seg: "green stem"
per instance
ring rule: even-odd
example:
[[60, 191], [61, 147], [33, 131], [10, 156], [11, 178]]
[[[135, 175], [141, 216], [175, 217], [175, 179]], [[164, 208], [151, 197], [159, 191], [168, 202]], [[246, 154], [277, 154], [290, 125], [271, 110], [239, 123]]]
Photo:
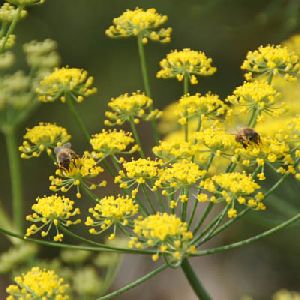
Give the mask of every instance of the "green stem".
[[198, 299], [205, 300], [210, 300], [212, 299], [207, 292], [198, 278], [192, 267], [187, 259], [185, 258], [182, 262], [181, 267], [190, 285], [193, 289], [198, 298]]
[[114, 247], [104, 244], [98, 243], [80, 236], [72, 232], [66, 228], [62, 226], [60, 226], [60, 229], [65, 233], [69, 235], [69, 236], [93, 246], [99, 247], [103, 249], [114, 250], [112, 251], [121, 252], [147, 254], [152, 254], [153, 252], [154, 251], [146, 250], [139, 250], [124, 248]]
[[23, 232], [23, 223], [24, 215], [22, 191], [22, 179], [20, 161], [20, 157], [18, 151], [17, 139], [15, 129], [10, 127], [4, 131], [6, 142], [8, 159], [9, 161], [10, 176], [12, 195], [12, 206], [13, 222], [18, 232]]
[[[225, 215], [228, 210], [229, 205], [227, 205], [216, 218], [215, 216], [214, 220], [200, 233], [199, 237], [195, 238], [194, 243], [199, 243], [197, 242], [203, 238], [203, 240], [204, 240], [210, 237], [214, 232], [222, 221]], [[204, 239], [203, 237], [204, 235]]]
[[[2, 228], [0, 226], [0, 233], [13, 237], [17, 238], [26, 242], [33, 242], [41, 245], [59, 248], [65, 248], [77, 250], [83, 250], [101, 252], [116, 252], [132, 254], [148, 255], [152, 255], [157, 253], [156, 252], [148, 250], [141, 250], [131, 249], [121, 248], [111, 247], [104, 244], [103, 245], [98, 243], [98, 247], [94, 246], [80, 246], [62, 243], [52, 242], [26, 237], [25, 239], [24, 235], [19, 234]], [[102, 245], [101, 248], [99, 245]]]
[[205, 209], [197, 225], [196, 225], [194, 230], [193, 231], [194, 236], [198, 231], [205, 220], [209, 214], [212, 209], [214, 205], [214, 204], [210, 202]]
[[144, 151], [143, 153], [141, 142], [139, 136], [137, 132], [136, 127], [133, 120], [131, 120], [129, 121], [133, 135], [139, 147], [139, 151], [142, 158], [145, 158]]
[[[192, 212], [191, 217], [189, 221], [188, 228], [190, 228], [192, 224], [194, 218], [198, 205], [199, 201], [196, 199], [195, 198], [194, 206]], [[215, 155], [215, 153], [211, 153], [211, 154], [208, 161], [206, 168], [206, 171], [209, 171], [209, 169], [214, 159]], [[201, 189], [200, 188], [199, 193], [201, 193]], [[201, 129], [201, 125], [200, 123], [200, 127]]]
[[142, 185], [144, 184], [140, 185], [145, 198], [147, 201], [152, 211], [152, 213], [155, 213], [156, 209], [155, 209], [149, 196], [146, 190], [144, 185]]
[[250, 128], [254, 128], [256, 124], [258, 116], [259, 116], [259, 111], [260, 110], [256, 109], [252, 111], [252, 114], [249, 121], [248, 125]]
[[[140, 61], [142, 75], [143, 79], [144, 87], [146, 94], [150, 99], [151, 97], [151, 93], [149, 81], [147, 66], [145, 56], [145, 52], [144, 47], [141, 36], [138, 36], [137, 40], [138, 44], [138, 49]], [[155, 120], [151, 120], [151, 122], [154, 138], [155, 143], [157, 144], [159, 140], [159, 136], [156, 122]], [[153, 108], [153, 103], [152, 106], [150, 108], [151, 111]]]
[[251, 243], [258, 240], [266, 237], [285, 228], [286, 227], [300, 220], [300, 213], [273, 228], [253, 237], [234, 243], [228, 245], [210, 249], [198, 252], [197, 255], [208, 255], [226, 251], [232, 249], [240, 247]]
[[73, 101], [72, 95], [68, 94], [66, 94], [66, 101], [70, 110], [79, 126], [84, 135], [88, 142], [89, 144], [90, 142], [90, 135], [87, 130], [81, 117], [75, 108]]
[[[189, 88], [189, 79], [187, 74], [185, 74], [184, 77], [184, 86], [183, 91], [185, 96], [188, 92]], [[185, 131], [185, 141], [188, 142], [189, 140], [189, 119], [188, 117], [186, 118], [185, 129], [184, 127]]]
[[167, 264], [166, 266], [165, 264], [161, 266], [152, 271], [146, 275], [132, 282], [124, 287], [105, 296], [97, 298], [96, 300], [106, 300], [111, 299], [131, 289], [148, 280], [155, 276], [167, 268]]
[[6, 34], [4, 38], [4, 42], [3, 40], [2, 47], [0, 49], [0, 53], [3, 53], [4, 50], [7, 42], [9, 38], [9, 37], [13, 32], [15, 28], [17, 23], [19, 20], [21, 13], [23, 9], [23, 6], [21, 5], [17, 7], [17, 12], [14, 19], [10, 25]]
[[184, 82], [183, 89], [183, 94], [186, 95], [189, 91], [189, 78], [188, 74], [184, 74], [184, 80], [183, 78]]
[[146, 63], [144, 47], [141, 36], [138, 36], [137, 42], [138, 40], [138, 49], [140, 61], [142, 74], [144, 85], [145, 91], [147, 96], [151, 98], [151, 93], [149, 81], [147, 67]]

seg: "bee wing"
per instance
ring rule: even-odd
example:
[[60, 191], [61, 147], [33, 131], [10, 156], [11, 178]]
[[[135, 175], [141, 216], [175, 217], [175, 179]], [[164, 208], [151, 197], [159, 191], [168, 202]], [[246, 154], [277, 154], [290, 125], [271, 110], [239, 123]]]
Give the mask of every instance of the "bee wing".
[[54, 153], [57, 154], [58, 154], [59, 151], [64, 148], [67, 149], [71, 149], [72, 146], [70, 142], [66, 143], [61, 146], [57, 147], [54, 148]]

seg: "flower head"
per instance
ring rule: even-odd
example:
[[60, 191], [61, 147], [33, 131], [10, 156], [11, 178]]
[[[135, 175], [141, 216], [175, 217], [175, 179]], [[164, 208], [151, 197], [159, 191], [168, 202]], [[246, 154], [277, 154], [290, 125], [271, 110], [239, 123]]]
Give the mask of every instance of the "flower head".
[[50, 155], [55, 147], [59, 147], [69, 141], [71, 137], [67, 132], [65, 128], [55, 125], [57, 124], [43, 123], [38, 123], [40, 124], [28, 130], [24, 136], [24, 140], [23, 145], [18, 148], [22, 152], [21, 157], [24, 158], [38, 157], [44, 150]]
[[[8, 3], [4, 3], [0, 8], [0, 21], [4, 23], [9, 23], [13, 21], [16, 17], [18, 13], [18, 9]], [[27, 13], [27, 11], [23, 9], [22, 9], [20, 14], [20, 18], [22, 18], [26, 17]]]
[[213, 74], [216, 72], [216, 68], [211, 66], [212, 59], [207, 57], [204, 53], [200, 51], [196, 51], [186, 48], [180, 51], [175, 50], [167, 55], [167, 57], [160, 62], [161, 70], [157, 74], [157, 78], [177, 78], [177, 80], [182, 81], [184, 76], [188, 76], [189, 79], [192, 84], [197, 84], [198, 82], [196, 76], [208, 76]]
[[62, 241], [63, 237], [63, 234], [59, 232], [59, 226], [68, 226], [80, 223], [80, 219], [73, 219], [76, 215], [80, 214], [79, 208], [74, 208], [74, 202], [68, 198], [63, 196], [59, 196], [55, 194], [55, 195], [41, 197], [36, 199], [36, 203], [32, 205], [33, 214], [26, 217], [26, 220], [31, 222], [38, 223], [42, 223], [42, 225], [38, 227], [34, 224], [27, 228], [26, 237], [33, 235], [40, 231], [42, 236], [43, 237], [47, 236], [53, 225], [56, 229], [56, 234], [54, 237], [54, 241]]
[[53, 270], [48, 270], [37, 267], [33, 267], [28, 271], [20, 275], [15, 277], [14, 280], [16, 284], [8, 286], [6, 290], [9, 295], [6, 299], [8, 300], [27, 299], [42, 299], [65, 300], [69, 300], [70, 298], [68, 294], [69, 285], [64, 283], [64, 280], [57, 275]]
[[188, 94], [183, 96], [179, 101], [175, 112], [178, 118], [178, 123], [182, 125], [186, 123], [188, 119], [199, 118], [215, 118], [225, 114], [227, 109], [227, 105], [221, 100], [220, 100], [218, 96], [210, 93], [203, 96], [199, 95], [201, 94], [196, 94], [192, 96]]
[[47, 39], [42, 41], [32, 41], [28, 43], [24, 44], [23, 48], [26, 55], [27, 64], [32, 68], [36, 70], [43, 71], [48, 71], [58, 66], [60, 62], [60, 58], [57, 52], [57, 43], [51, 39]]
[[[101, 167], [97, 165], [97, 162], [91, 154], [86, 152], [80, 157], [75, 157], [70, 163], [68, 169], [62, 168], [58, 168], [55, 173], [58, 177], [50, 176], [49, 178], [51, 182], [50, 189], [55, 192], [59, 191], [64, 192], [68, 192], [74, 185], [77, 190], [76, 198], [81, 198], [80, 188], [82, 187], [90, 189], [95, 189], [98, 186], [88, 181], [88, 180], [97, 176], [104, 171]], [[99, 186], [106, 186], [106, 181], [102, 181], [97, 185]]]
[[[138, 204], [135, 203], [133, 199], [127, 196], [120, 196], [114, 197], [116, 196], [108, 196], [101, 199], [99, 201], [94, 208], [90, 208], [89, 211], [92, 217], [88, 216], [85, 225], [94, 227], [88, 231], [92, 234], [99, 234], [103, 232], [113, 226], [114, 230], [114, 233], [110, 235], [110, 239], [113, 239], [115, 237], [115, 233], [118, 226], [126, 226], [130, 223], [132, 219], [138, 212]], [[94, 228], [99, 228], [99, 231], [98, 231]]]
[[159, 171], [158, 178], [155, 183], [155, 186], [163, 189], [165, 195], [166, 194], [174, 193], [174, 192], [181, 188], [186, 188], [190, 187], [196, 183], [204, 174], [205, 176], [206, 171], [200, 169], [197, 164], [187, 160], [182, 160], [169, 165], [165, 168], [164, 168]]
[[52, 102], [58, 99], [65, 103], [67, 94], [71, 95], [73, 99], [77, 102], [82, 102], [84, 98], [95, 93], [96, 93], [96, 89], [93, 85], [93, 77], [89, 77], [87, 72], [82, 69], [65, 67], [63, 68], [57, 68], [49, 75], [44, 78], [40, 83], [36, 90], [40, 101], [43, 102]]
[[227, 155], [233, 155], [236, 148], [240, 148], [240, 146], [235, 140], [235, 136], [229, 133], [222, 129], [212, 127], [204, 129], [200, 132], [195, 132], [197, 133], [192, 134], [191, 139], [195, 141], [196, 145], [194, 147], [198, 146], [200, 152], [208, 151], [214, 153], [218, 155], [223, 153]]
[[[0, 111], [9, 110], [17, 113], [28, 107], [33, 101], [31, 92], [30, 90], [31, 86], [31, 82], [30, 78], [20, 71], [16, 72], [16, 73], [3, 76], [0, 83]], [[2, 117], [0, 120], [0, 123], [7, 119], [10, 119]], [[4, 54], [10, 52], [4, 52], [1, 57], [5, 59]], [[0, 62], [5, 64], [10, 62]], [[14, 112], [11, 114], [15, 116]]]
[[158, 173], [159, 167], [162, 163], [159, 161], [152, 160], [149, 158], [146, 159], [140, 158], [139, 159], [130, 161], [128, 162], [124, 162], [123, 165], [124, 170], [120, 171], [118, 176], [115, 179], [115, 183], [119, 183], [121, 188], [127, 189], [136, 185], [138, 186], [141, 184], [146, 184], [150, 182], [156, 178]]
[[106, 35], [112, 38], [128, 37], [137, 36], [142, 39], [143, 43], [147, 43], [148, 39], [154, 41], [158, 41], [162, 43], [170, 42], [171, 28], [160, 28], [168, 19], [166, 15], [161, 15], [153, 8], [145, 10], [138, 8], [134, 10], [126, 10], [122, 15], [117, 18], [114, 18], [113, 25], [109, 27], [106, 31]]
[[181, 221], [177, 216], [164, 213], [163, 214], [157, 213], [157, 214], [149, 216], [143, 219], [135, 220], [134, 231], [136, 237], [133, 237], [129, 243], [129, 247], [144, 248], [153, 248], [157, 250], [157, 254], [153, 255], [153, 260], [156, 261], [159, 257], [159, 252], [176, 262], [182, 260], [184, 256], [194, 251], [194, 247], [189, 245], [189, 243], [193, 237], [192, 232], [188, 231], [187, 224]]
[[245, 76], [248, 81], [258, 76], [269, 76], [270, 79], [275, 75], [279, 75], [283, 77], [288, 80], [295, 79], [295, 78], [299, 72], [300, 65], [299, 64], [299, 57], [285, 47], [278, 45], [276, 46], [272, 45], [266, 46], [260, 46], [257, 50], [253, 51], [249, 51], [244, 62], [241, 67], [244, 70], [248, 71]]
[[240, 113], [251, 112], [255, 111], [259, 114], [263, 113], [261, 112], [277, 114], [282, 113], [283, 103], [279, 101], [280, 95], [272, 86], [264, 82], [256, 81], [251, 82], [246, 82], [241, 86], [238, 87], [234, 90], [233, 95], [228, 97], [226, 101], [234, 105], [240, 115]]
[[141, 119], [150, 120], [159, 116], [159, 110], [152, 110], [152, 105], [154, 101], [142, 93], [138, 92], [136, 93], [128, 94], [124, 94], [116, 98], [111, 99], [108, 105], [111, 111], [106, 111], [105, 114], [107, 120], [105, 120], [105, 125], [112, 126], [117, 125], [121, 125], [127, 121], [133, 121], [138, 124], [140, 118]]
[[184, 141], [185, 140], [172, 139], [168, 140], [160, 141], [159, 144], [152, 149], [154, 154], [158, 157], [167, 162], [176, 160], [183, 159], [191, 160], [192, 158], [196, 153], [196, 147], [193, 143]]
[[211, 194], [210, 198], [203, 192], [198, 195], [198, 199], [200, 202], [209, 201], [209, 200], [213, 203], [224, 201], [231, 207], [228, 211], [228, 217], [232, 218], [237, 215], [237, 211], [235, 207], [236, 204], [247, 205], [247, 206], [257, 210], [265, 210], [265, 205], [261, 202], [264, 198], [262, 193], [257, 191], [260, 187], [253, 179], [250, 175], [246, 175], [245, 173], [240, 173], [235, 172], [231, 173], [226, 173], [214, 176], [206, 179], [201, 182], [200, 185], [203, 190]]
[[137, 146], [133, 146], [130, 150], [128, 150], [129, 145], [135, 143], [131, 133], [120, 130], [119, 131], [115, 130], [105, 130], [103, 129], [100, 133], [93, 135], [90, 141], [91, 144], [96, 156], [100, 158], [100, 159], [109, 156], [126, 152], [133, 153], [138, 149]]

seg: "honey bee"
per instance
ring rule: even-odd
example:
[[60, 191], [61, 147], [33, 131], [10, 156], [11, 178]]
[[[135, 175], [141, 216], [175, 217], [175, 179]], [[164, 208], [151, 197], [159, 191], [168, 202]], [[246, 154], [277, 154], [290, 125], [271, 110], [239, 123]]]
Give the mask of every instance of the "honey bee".
[[69, 170], [70, 164], [77, 156], [75, 152], [71, 149], [71, 143], [67, 143], [59, 147], [55, 147], [54, 149], [54, 153], [56, 154], [57, 165], [60, 166], [58, 167], [64, 170]]
[[261, 140], [260, 136], [254, 129], [250, 128], [243, 128], [237, 132], [235, 136], [235, 140], [243, 145], [244, 148], [248, 148], [246, 147], [251, 143], [260, 144]]

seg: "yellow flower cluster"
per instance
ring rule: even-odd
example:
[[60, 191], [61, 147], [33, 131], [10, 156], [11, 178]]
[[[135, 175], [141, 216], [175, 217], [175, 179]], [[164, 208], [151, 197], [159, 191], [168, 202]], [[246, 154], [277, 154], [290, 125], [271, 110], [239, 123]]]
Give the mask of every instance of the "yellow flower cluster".
[[55, 125], [57, 124], [45, 123], [40, 123], [32, 128], [27, 130], [26, 134], [24, 136], [24, 140], [23, 144], [18, 148], [21, 152], [21, 157], [24, 158], [38, 157], [43, 151], [47, 151], [48, 155], [52, 154], [54, 148], [62, 145], [69, 141], [71, 137], [67, 132], [65, 128]]
[[227, 98], [226, 101], [236, 106], [240, 113], [251, 112], [256, 111], [258, 115], [264, 112], [269, 114], [271, 113], [279, 115], [282, 111], [283, 102], [279, 102], [280, 96], [278, 92], [270, 85], [264, 82], [256, 81], [251, 82], [246, 82], [241, 86], [237, 87], [234, 91], [232, 95]]
[[0, 45], [1, 49], [4, 48], [4, 50], [7, 50], [11, 48], [15, 45], [16, 37], [14, 34], [11, 34], [9, 35], [7, 41], [5, 37], [0, 38]]
[[165, 195], [173, 193], [177, 190], [181, 188], [187, 188], [193, 185], [205, 175], [206, 171], [199, 169], [198, 165], [190, 161], [186, 160], [181, 160], [170, 165], [165, 168], [160, 170], [158, 174], [158, 178], [155, 183], [155, 188], [162, 188]]
[[70, 298], [68, 294], [69, 285], [64, 283], [64, 280], [57, 275], [53, 270], [48, 270], [37, 267], [33, 267], [28, 271], [20, 275], [15, 277], [14, 280], [16, 284], [9, 285], [6, 290], [9, 295], [5, 300], [30, 299], [39, 299], [44, 300], [48, 299], [59, 300], [69, 300]]
[[157, 249], [157, 253], [152, 257], [154, 261], [158, 260], [160, 254], [170, 258], [174, 261], [177, 262], [182, 260], [186, 254], [192, 254], [196, 249], [188, 244], [193, 238], [192, 232], [188, 231], [186, 223], [181, 221], [177, 216], [164, 213], [157, 213], [157, 214], [149, 216], [143, 219], [135, 220], [134, 231], [136, 237], [132, 237], [129, 243], [129, 247], [142, 248], [152, 248]]
[[[138, 204], [135, 203], [133, 199], [127, 196], [120, 196], [120, 195], [116, 197], [114, 196], [108, 196], [101, 199], [99, 201], [94, 208], [90, 208], [89, 211], [92, 217], [88, 216], [85, 225], [93, 227], [88, 231], [92, 234], [100, 234], [108, 229], [113, 225], [114, 231], [109, 237], [110, 240], [115, 238], [116, 230], [119, 226], [128, 226], [131, 220], [138, 212]], [[94, 227], [97, 227], [101, 230], [97, 231]]]
[[167, 57], [160, 62], [161, 70], [157, 74], [157, 78], [177, 78], [177, 80], [182, 81], [185, 75], [187, 76], [192, 84], [197, 84], [198, 81], [195, 75], [204, 76], [212, 75], [216, 72], [216, 68], [211, 66], [212, 59], [207, 57], [204, 53], [200, 51], [196, 51], [186, 48], [180, 51], [175, 50], [168, 54], [167, 53]]
[[218, 117], [225, 114], [227, 110], [227, 105], [221, 100], [220, 100], [218, 96], [210, 93], [202, 96], [200, 94], [190, 95], [185, 95], [180, 99], [175, 111], [178, 118], [178, 123], [182, 125], [186, 124], [187, 120], [197, 117], [202, 119], [203, 117], [208, 118], [213, 118]]
[[[265, 210], [265, 205], [261, 202], [264, 197], [262, 193], [257, 191], [260, 187], [253, 179], [250, 175], [246, 175], [245, 173], [238, 173], [234, 172], [232, 173], [226, 173], [213, 176], [202, 181], [200, 185], [203, 190], [198, 196], [198, 201], [203, 202], [210, 201], [213, 203], [217, 203], [224, 200], [231, 207], [228, 211], [228, 217], [232, 218], [237, 216], [237, 211], [235, 208], [236, 201], [241, 205], [247, 205], [247, 206], [257, 210]], [[213, 194], [209, 197], [204, 191]]]
[[123, 165], [124, 170], [120, 170], [119, 175], [115, 177], [115, 183], [119, 183], [121, 188], [126, 189], [130, 188], [137, 184], [138, 186], [141, 184], [146, 184], [157, 177], [158, 172], [160, 164], [163, 162], [159, 161], [152, 160], [149, 158], [145, 159], [139, 158], [140, 159], [130, 161], [128, 162], [124, 162]]
[[244, 62], [241, 67], [244, 70], [248, 71], [245, 76], [247, 80], [251, 80], [258, 76], [268, 76], [270, 82], [274, 75], [279, 75], [283, 77], [288, 80], [295, 79], [299, 71], [300, 66], [299, 63], [299, 57], [293, 52], [289, 51], [287, 47], [283, 47], [280, 45], [276, 46], [272, 45], [258, 47], [258, 50], [253, 51], [249, 51]]
[[138, 146], [134, 145], [131, 149], [128, 150], [129, 145], [135, 143], [131, 133], [121, 130], [117, 131], [116, 129], [112, 130], [105, 130], [103, 129], [100, 133], [93, 135], [90, 141], [91, 144], [96, 156], [101, 159], [109, 156], [113, 156], [117, 154], [124, 153], [133, 153], [138, 150]]
[[195, 141], [196, 145], [194, 146], [195, 148], [197, 144], [199, 148], [199, 152], [206, 152], [208, 151], [216, 154], [217, 156], [221, 154], [229, 155], [233, 155], [236, 148], [242, 147], [235, 140], [235, 136], [223, 130], [218, 128], [211, 127], [202, 130], [201, 132], [197, 132], [192, 135], [191, 139]]
[[116, 98], [111, 99], [108, 105], [111, 111], [106, 111], [105, 114], [107, 120], [105, 120], [105, 125], [109, 126], [120, 125], [127, 121], [137, 123], [139, 123], [139, 119], [151, 120], [157, 118], [159, 115], [159, 110], [151, 110], [153, 102], [149, 97], [138, 91], [138, 92], [130, 94], [123, 94]]
[[[76, 157], [71, 161], [68, 169], [62, 168], [57, 169], [55, 173], [58, 177], [52, 176], [49, 177], [50, 181], [51, 181], [50, 190], [55, 192], [59, 191], [64, 192], [68, 192], [74, 185], [77, 190], [76, 198], [81, 198], [80, 187], [88, 189], [94, 189], [98, 186], [89, 182], [89, 179], [93, 178], [97, 176], [104, 171], [99, 165], [98, 167], [96, 160], [92, 157], [90, 153], [85, 152], [82, 157]], [[97, 185], [99, 186], [106, 186], [106, 181], [104, 180]]]
[[31, 222], [38, 223], [42, 223], [42, 225], [38, 227], [35, 223], [28, 228], [27, 227], [26, 237], [33, 235], [40, 231], [41, 231], [41, 236], [44, 237], [48, 235], [53, 225], [56, 230], [56, 234], [54, 237], [54, 241], [62, 241], [63, 235], [59, 230], [59, 226], [68, 226], [80, 223], [82, 221], [79, 219], [72, 220], [70, 219], [81, 213], [80, 212], [79, 208], [74, 208], [74, 202], [67, 197], [55, 195], [47, 196], [35, 199], [37, 203], [33, 204], [32, 209], [34, 212], [33, 214], [26, 217], [26, 220]]
[[168, 19], [166, 15], [161, 15], [153, 8], [145, 10], [138, 8], [134, 10], [126, 10], [122, 15], [117, 18], [114, 18], [113, 25], [109, 27], [106, 31], [106, 35], [112, 38], [129, 37], [136, 36], [142, 39], [142, 43], [147, 43], [148, 39], [159, 42], [164, 43], [170, 42], [171, 28], [160, 28]]
[[[0, 8], [0, 21], [4, 23], [9, 23], [13, 21], [16, 17], [18, 12], [17, 13], [17, 8], [16, 8], [8, 3], [4, 3]], [[27, 11], [23, 9], [22, 9], [20, 14], [20, 18], [22, 18], [26, 17], [27, 13]]]
[[156, 156], [160, 158], [166, 162], [168, 162], [181, 159], [185, 159], [190, 160], [196, 153], [196, 146], [188, 142], [175, 139], [168, 140], [170, 139], [166, 140], [160, 141], [158, 146], [153, 147], [153, 152]]
[[84, 98], [97, 92], [96, 87], [93, 87], [93, 77], [89, 77], [86, 71], [82, 69], [65, 67], [63, 68], [57, 68], [49, 75], [44, 78], [39, 84], [36, 90], [38, 97], [41, 102], [52, 102], [58, 99], [64, 103], [70, 95], [74, 101], [78, 102], [82, 102]]
[[300, 300], [300, 293], [295, 291], [291, 291], [284, 289], [277, 291], [273, 296], [272, 300]]

